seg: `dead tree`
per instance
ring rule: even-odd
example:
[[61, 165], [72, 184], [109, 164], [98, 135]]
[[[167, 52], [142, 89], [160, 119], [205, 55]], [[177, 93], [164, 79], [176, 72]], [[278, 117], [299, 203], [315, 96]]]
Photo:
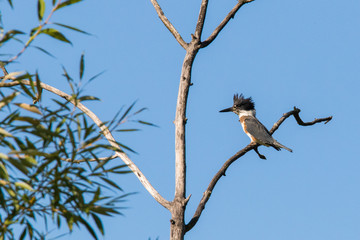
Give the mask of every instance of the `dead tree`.
[[[226, 171], [231, 164], [248, 152], [257, 148], [257, 144], [251, 143], [239, 151], [227, 160], [211, 180], [191, 220], [187, 224], [184, 219], [187, 204], [191, 195], [186, 195], [186, 144], [185, 140], [187, 119], [186, 115], [186, 111], [189, 89], [191, 85], [191, 79], [192, 67], [196, 56], [199, 50], [206, 47], [212, 43], [227, 24], [236, 14], [241, 7], [254, 0], [239, 0], [232, 9], [206, 39], [202, 41], [202, 34], [207, 12], [208, 0], [202, 0], [199, 14], [194, 33], [190, 42], [185, 42], [183, 38], [171, 23], [164, 13], [156, 0], [150, 0], [154, 7], [160, 19], [177, 41], [186, 51], [182, 66], [179, 84], [175, 118], [174, 122], [175, 128], [175, 188], [174, 199], [170, 201], [161, 196], [131, 159], [122, 151], [116, 151], [114, 157], [120, 157], [155, 200], [164, 207], [169, 210], [171, 214], [170, 227], [170, 240], [182, 240], [187, 232], [191, 230], [197, 223], [217, 183], [222, 176], [225, 176]], [[94, 121], [100, 129], [104, 136], [113, 147], [117, 149], [122, 149], [117, 143], [109, 130], [97, 116], [85, 106], [81, 103], [77, 102], [69, 95], [55, 88], [44, 83], [39, 84], [42, 89], [49, 91], [61, 97], [66, 99], [82, 111]], [[269, 133], [273, 134], [287, 118], [293, 115], [298, 124], [302, 126], [307, 126], [322, 122], [326, 123], [332, 119], [331, 117], [316, 119], [311, 122], [303, 122], [299, 115], [300, 109], [295, 108], [284, 114], [273, 126]], [[6, 82], [0, 82], [0, 87], [10, 87], [21, 84], [26, 85], [32, 84], [26, 80]], [[2, 67], [5, 79], [7, 74], [5, 67]]]

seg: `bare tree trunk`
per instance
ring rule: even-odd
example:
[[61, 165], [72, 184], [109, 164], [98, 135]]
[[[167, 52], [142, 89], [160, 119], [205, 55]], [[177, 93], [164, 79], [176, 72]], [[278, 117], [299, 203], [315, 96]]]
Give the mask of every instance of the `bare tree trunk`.
[[185, 221], [184, 216], [186, 205], [183, 200], [183, 204], [182, 202], [173, 202], [174, 204], [172, 207], [171, 211], [172, 215], [172, 219], [170, 221], [170, 240], [184, 240], [185, 230]]
[[170, 210], [172, 214], [170, 234], [170, 240], [180, 240], [184, 239], [185, 231], [184, 213], [188, 199], [186, 199], [186, 160], [185, 127], [187, 119], [186, 116], [186, 110], [189, 88], [191, 85], [191, 72], [193, 63], [196, 55], [200, 47], [199, 41], [194, 38], [188, 45], [186, 54], [183, 63], [180, 79], [178, 97], [174, 125], [175, 123], [175, 197]]

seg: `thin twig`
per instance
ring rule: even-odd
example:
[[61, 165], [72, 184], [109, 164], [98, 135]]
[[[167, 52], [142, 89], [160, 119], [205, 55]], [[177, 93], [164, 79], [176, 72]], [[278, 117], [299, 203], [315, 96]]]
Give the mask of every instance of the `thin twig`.
[[254, 1], [255, 0], [239, 0], [237, 4], [234, 7], [223, 20], [219, 25], [207, 39], [203, 42], [202, 41], [201, 47], [203, 48], [207, 46], [212, 42], [214, 41], [214, 40], [220, 32], [226, 25], [230, 20], [230, 19], [234, 18], [235, 15], [240, 8], [242, 6], [247, 3]]
[[[116, 156], [123, 160], [123, 161], [130, 169], [136, 176], [143, 185], [148, 192], [154, 197], [156, 201], [166, 208], [168, 209], [171, 207], [171, 203], [162, 197], [150, 183], [144, 175], [139, 169], [126, 154], [122, 151], [120, 147], [116, 142], [114, 138], [109, 130], [101, 120], [90, 110], [86, 107], [80, 102], [76, 101], [73, 97], [52, 86], [43, 83], [39, 83], [41, 84], [41, 88], [51, 92], [65, 99], [70, 102], [79, 109], [83, 112], [94, 121], [97, 126], [101, 129], [101, 131], [110, 144], [114, 147], [120, 150], [115, 152]], [[0, 83], [0, 87], [11, 87], [22, 84], [27, 85], [31, 85], [30, 81], [26, 80], [22, 80], [20, 81], [8, 82], [4, 83]]]
[[43, 28], [43, 27], [47, 25], [50, 19], [53, 14], [57, 9], [61, 3], [62, 2], [61, 0], [57, 2], [57, 3], [53, 8], [49, 14], [46, 20], [41, 24], [39, 26], [34, 34], [30, 36], [29, 40], [26, 43], [22, 50], [16, 55], [6, 62], [9, 63], [10, 63], [14, 61], [21, 56], [34, 40], [40, 33]]
[[5, 67], [1, 62], [0, 64], [0, 68], [2, 69], [4, 76], [2, 77], [1, 78], [1, 79], [6, 77], [7, 74], [8, 76], [8, 73]]
[[[205, 191], [192, 219], [191, 218], [190, 222], [185, 226], [186, 232], [190, 230], [194, 227], [202, 213], [203, 209], [204, 209], [207, 202], [210, 198], [212, 192], [219, 179], [223, 176], [225, 176], [226, 171], [233, 162], [258, 146], [258, 144], [254, 143], [249, 143], [246, 147], [239, 151], [225, 162], [218, 172], [215, 175], [208, 186], [207, 190]], [[332, 116], [325, 118], [316, 119], [311, 122], [303, 122], [299, 115], [300, 109], [294, 107], [294, 110], [290, 111], [286, 113], [275, 123], [270, 131], [272, 135], [286, 119], [292, 115], [293, 115], [299, 125], [303, 126], [307, 126], [312, 125], [316, 123], [325, 122], [325, 124], [331, 120]]]
[[156, 0], [150, 0], [154, 7], [159, 17], [164, 24], [167, 28], [173, 35], [180, 45], [186, 50], [188, 46], [188, 44], [186, 43], [178, 32], [165, 15], [161, 8]]

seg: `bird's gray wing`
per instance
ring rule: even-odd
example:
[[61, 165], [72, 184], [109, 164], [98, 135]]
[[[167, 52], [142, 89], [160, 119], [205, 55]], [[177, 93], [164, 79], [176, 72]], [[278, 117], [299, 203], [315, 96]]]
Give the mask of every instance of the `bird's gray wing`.
[[255, 138], [263, 144], [267, 144], [271, 145], [274, 143], [274, 139], [272, 137], [269, 132], [263, 124], [255, 118], [253, 117], [249, 117], [245, 119], [246, 130]]

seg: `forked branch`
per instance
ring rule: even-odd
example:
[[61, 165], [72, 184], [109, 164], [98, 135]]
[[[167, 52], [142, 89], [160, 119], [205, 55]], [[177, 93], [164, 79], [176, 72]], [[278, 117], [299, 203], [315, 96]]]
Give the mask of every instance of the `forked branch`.
[[[171, 203], [162, 197], [150, 183], [148, 180], [135, 164], [132, 161], [121, 149], [116, 142], [114, 138], [109, 130], [99, 118], [90, 110], [86, 107], [80, 102], [76, 101], [73, 97], [65, 93], [58, 89], [43, 83], [39, 83], [41, 84], [41, 88], [53, 93], [65, 99], [70, 102], [79, 109], [83, 112], [94, 121], [96, 125], [100, 128], [103, 134], [110, 144], [114, 147], [119, 150], [115, 152], [116, 156], [123, 160], [123, 161], [130, 169], [136, 176], [143, 185], [148, 192], [154, 197], [156, 201], [169, 210]], [[25, 85], [31, 85], [31, 82], [28, 80], [23, 80], [19, 81], [16, 81], [0, 83], [0, 87], [10, 87], [22, 84]]]
[[[218, 172], [215, 175], [208, 186], [207, 190], [203, 194], [203, 196], [196, 210], [194, 215], [190, 221], [186, 226], [186, 232], [190, 230], [194, 227], [198, 220], [206, 204], [209, 199], [214, 188], [220, 178], [225, 175], [226, 171], [232, 163], [244, 155], [248, 152], [254, 149], [259, 145], [255, 143], [249, 143], [246, 147], [239, 151], [225, 162]], [[303, 122], [299, 115], [300, 109], [294, 107], [294, 110], [290, 111], [286, 113], [275, 123], [270, 131], [271, 134], [273, 134], [285, 120], [291, 116], [294, 116], [298, 124], [302, 126], [308, 126], [316, 124], [316, 123], [325, 122], [325, 124], [331, 120], [332, 116], [324, 118], [316, 119], [310, 122]]]
[[161, 8], [156, 0], [150, 0], [154, 7], [159, 17], [164, 24], [167, 28], [173, 35], [180, 45], [186, 50], [188, 46], [188, 44], [186, 43], [178, 32], [165, 15]]
[[239, 0], [238, 2], [223, 20], [213, 32], [206, 40], [201, 43], [201, 47], [203, 48], [207, 46], [213, 42], [220, 32], [226, 25], [230, 20], [230, 19], [234, 18], [234, 17], [237, 12], [244, 4], [251, 2], [255, 0]]

